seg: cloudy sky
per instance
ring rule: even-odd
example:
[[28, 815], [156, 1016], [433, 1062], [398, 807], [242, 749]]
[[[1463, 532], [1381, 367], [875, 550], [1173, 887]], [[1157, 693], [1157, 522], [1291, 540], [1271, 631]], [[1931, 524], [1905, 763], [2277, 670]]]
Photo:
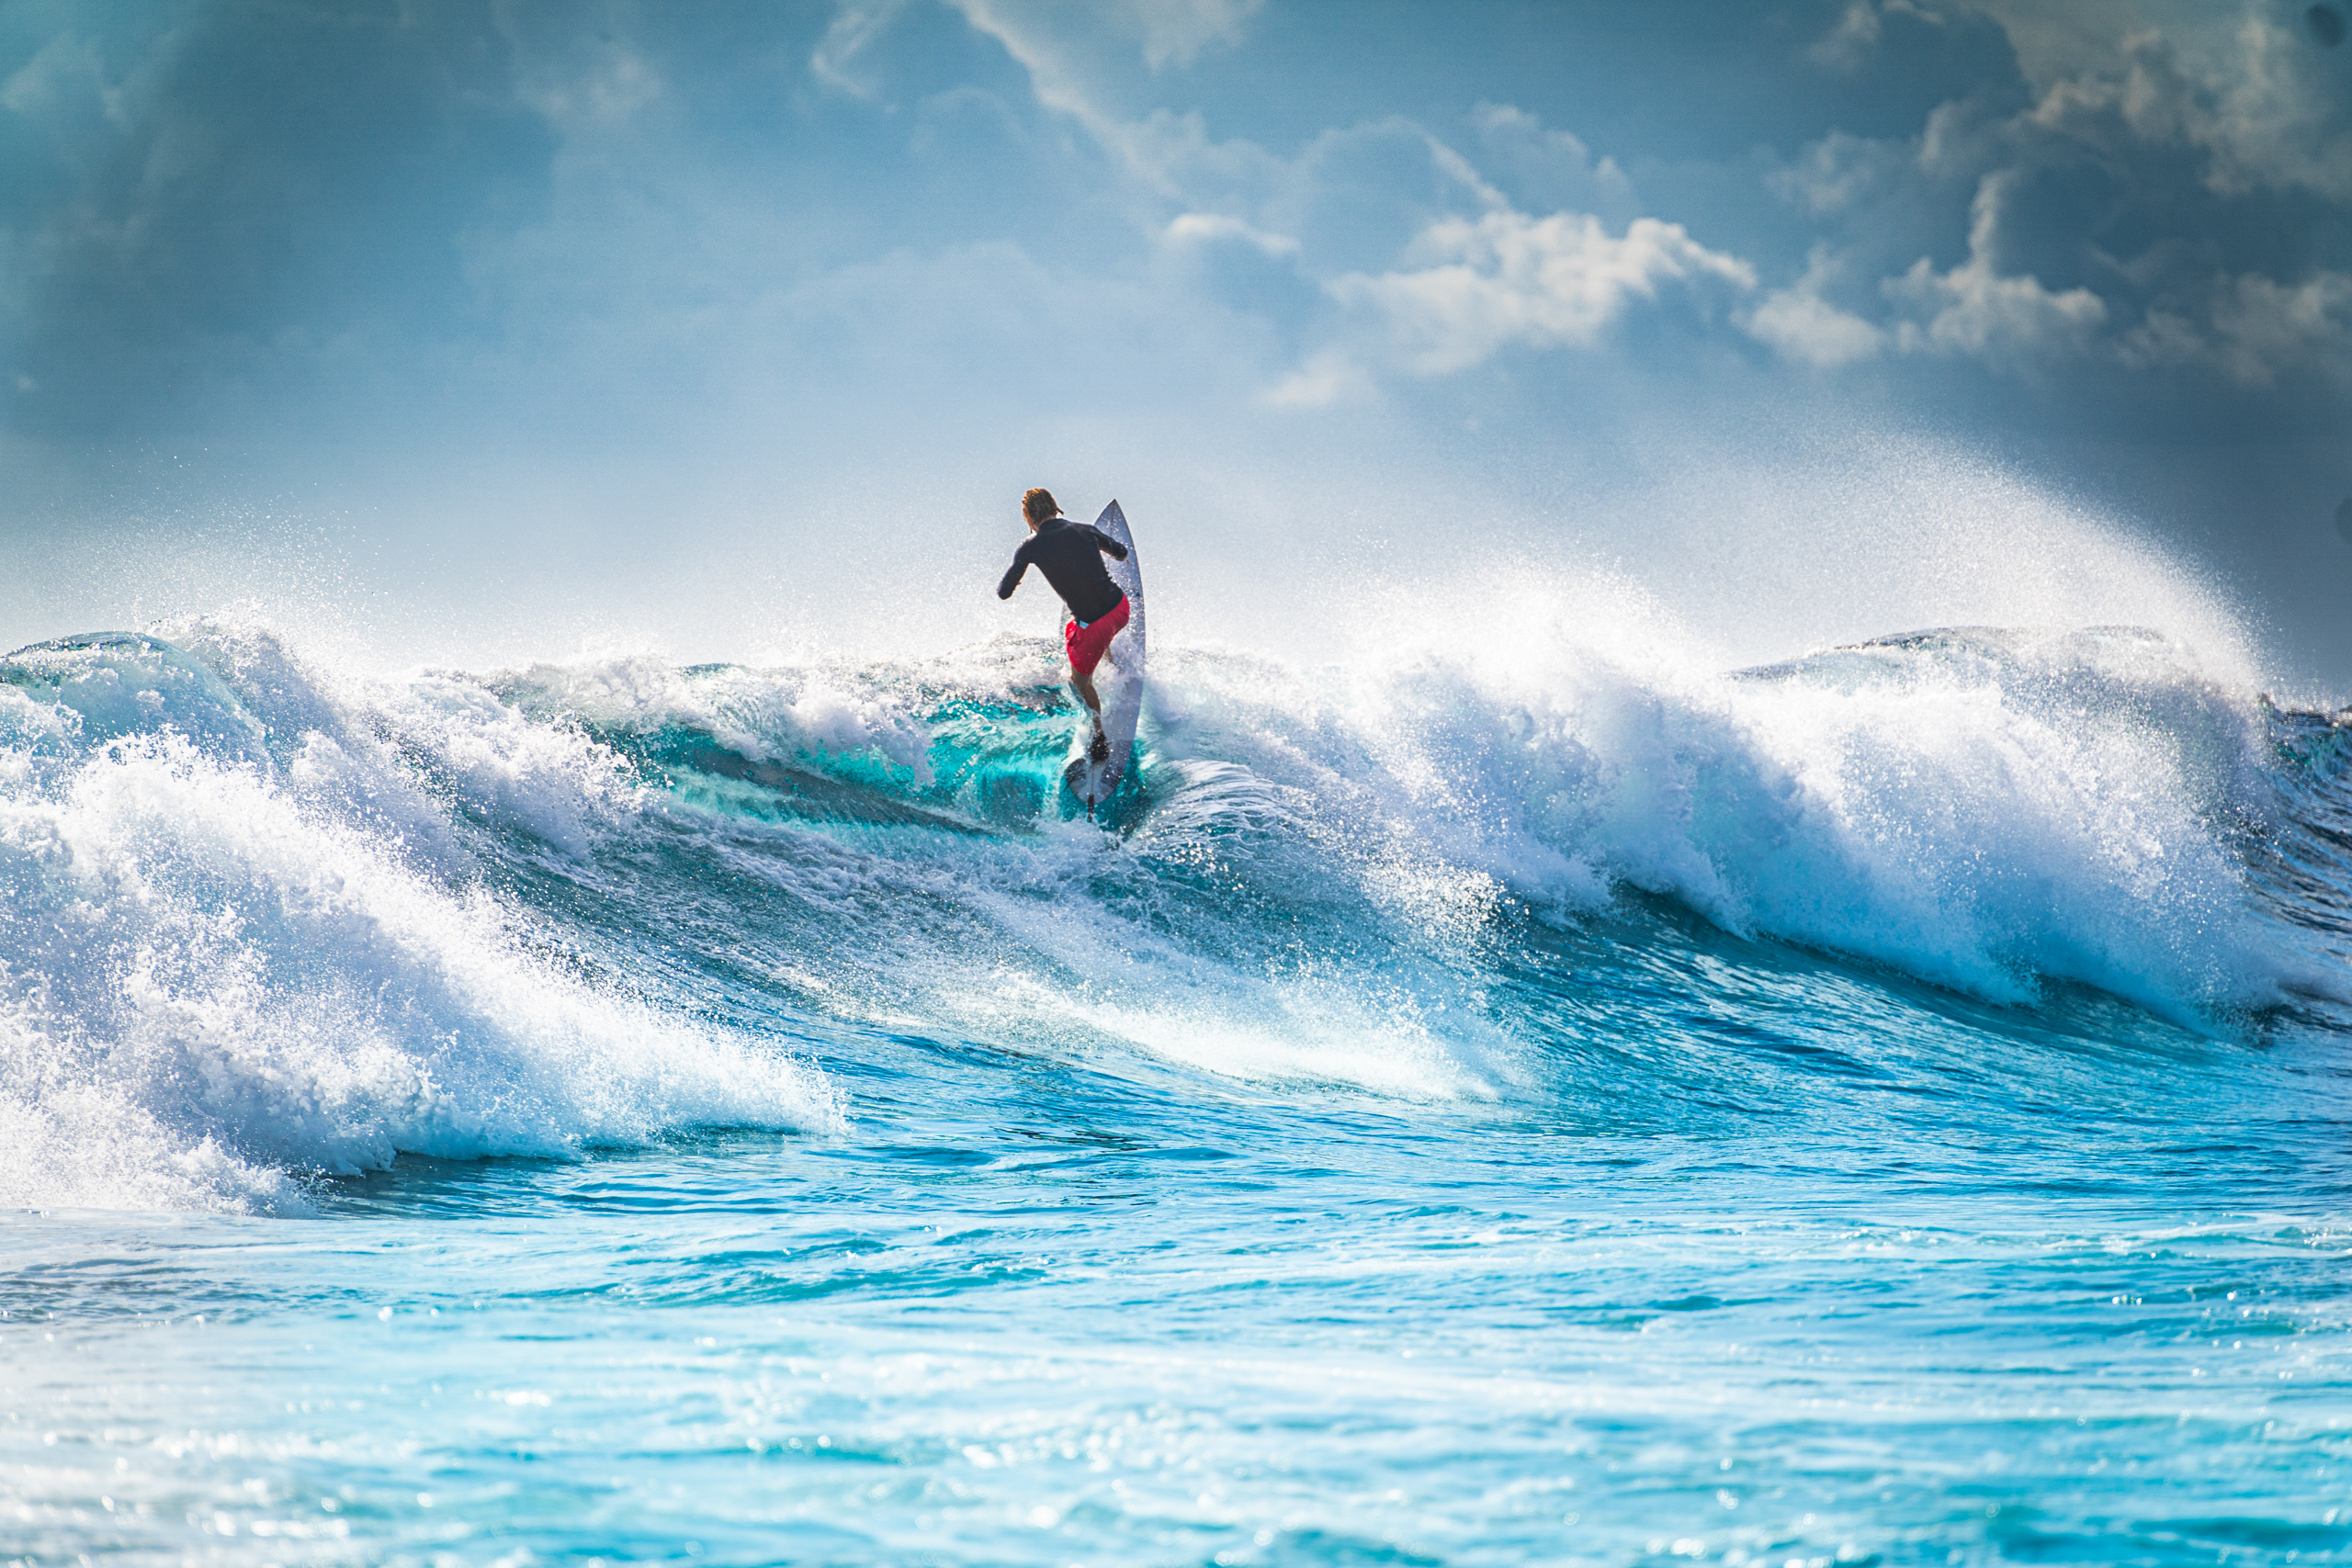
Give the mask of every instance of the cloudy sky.
[[1613, 571], [1741, 660], [1950, 620], [2227, 619], [2245, 629], [2266, 681], [2352, 697], [2352, 48], [2341, 6], [2272, 0], [1829, 0], [1645, 6], [1281, 0], [847, 0], [832, 4], [12, 2], [0, 9], [0, 530], [19, 592], [0, 617], [17, 640], [221, 602], [322, 607], [403, 656], [510, 655], [630, 638], [690, 658], [892, 639], [927, 652], [1044, 618], [988, 596], [1022, 486], [1051, 483], [1075, 511], [1125, 500], [1155, 575], [1159, 636], [1250, 643], [1302, 603], [1469, 602], [1526, 581]]

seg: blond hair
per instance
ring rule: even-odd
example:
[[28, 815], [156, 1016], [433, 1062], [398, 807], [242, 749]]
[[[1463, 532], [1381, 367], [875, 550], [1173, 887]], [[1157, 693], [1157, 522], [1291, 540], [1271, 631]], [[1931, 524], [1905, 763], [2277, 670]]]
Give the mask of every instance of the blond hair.
[[1023, 514], [1034, 524], [1038, 524], [1059, 513], [1061, 510], [1049, 491], [1043, 488], [1034, 488], [1027, 491], [1023, 497]]

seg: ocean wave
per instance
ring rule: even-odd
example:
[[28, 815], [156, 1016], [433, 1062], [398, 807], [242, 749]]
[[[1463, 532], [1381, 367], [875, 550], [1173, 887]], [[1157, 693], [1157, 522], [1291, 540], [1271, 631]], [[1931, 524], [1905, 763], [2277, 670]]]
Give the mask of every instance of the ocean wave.
[[1550, 1023], [1514, 1010], [1497, 983], [1542, 929], [1611, 918], [1628, 887], [1679, 903], [1726, 932], [1844, 955], [2006, 1006], [2031, 1007], [2052, 980], [2087, 985], [2209, 1033], [2261, 1010], [2352, 993], [2344, 722], [2280, 712], [2152, 631], [1954, 628], [1893, 637], [1732, 673], [1554, 615], [1521, 615], [1467, 650], [1424, 645], [1345, 669], [1304, 670], [1227, 651], [1172, 649], [1158, 660], [1135, 788], [1109, 829], [1072, 818], [1056, 786], [1072, 715], [1046, 641], [1008, 637], [931, 660], [764, 670], [622, 659], [384, 681], [319, 673], [263, 630], [199, 621], [161, 636], [67, 639], [0, 661], [0, 1191], [14, 1202], [285, 1207], [314, 1175], [380, 1166], [398, 1155], [563, 1154], [703, 1124], [837, 1128], [842, 1097], [792, 1043], [865, 1027], [1062, 1055], [1099, 1071], [1159, 1070], [1410, 1096], [1509, 1096], [1540, 1084]]
[[[472, 874], [452, 825], [470, 810], [577, 848], [583, 799], [614, 786], [610, 768], [550, 768], [546, 752], [589, 761], [587, 742], [528, 724], [492, 701], [458, 699], [429, 679], [355, 717], [266, 641], [198, 631], [179, 642], [81, 639], [14, 655], [0, 672], [0, 728], [16, 739], [0, 788], [0, 974], [8, 1071], [0, 1077], [0, 1190], [9, 1201], [50, 1205], [244, 1207], [299, 1201], [295, 1175], [382, 1167], [398, 1153], [560, 1155], [697, 1124], [831, 1127], [840, 1109], [822, 1076], [778, 1047], [695, 1023], [582, 964], [543, 921]], [[269, 720], [288, 714], [336, 721], [288, 731]]]
[[[1506, 894], [1566, 919], [1604, 906], [1624, 886], [1675, 897], [1733, 933], [1776, 937], [1859, 956], [1996, 1001], [2029, 1002], [2048, 978], [2086, 983], [2191, 1024], [2346, 988], [2340, 953], [2298, 934], [2306, 926], [2253, 871], [2340, 794], [2342, 779], [2282, 752], [2281, 726], [2340, 734], [2336, 720], [2277, 713], [2259, 694], [2208, 674], [2189, 648], [2149, 630], [1957, 628], [1906, 635], [1729, 674], [1625, 657], [1555, 627], [1521, 628], [1499, 654], [1409, 653], [1375, 668], [1306, 672], [1229, 654], [1176, 651], [1159, 662], [1141, 776], [1149, 805], [1128, 842], [1162, 861], [1229, 858], [1249, 843], [1257, 878], [1238, 907], [1311, 905], [1340, 885], [1359, 903], [1454, 933]], [[959, 671], [961, 684], [909, 666], [875, 671], [869, 701], [893, 704], [888, 748], [871, 728], [841, 742], [778, 726], [759, 736], [760, 750], [912, 804], [989, 818], [990, 768], [1053, 755], [1063, 728], [1046, 658], [1012, 665], [999, 648]], [[2320, 886], [2342, 887], [2346, 868], [2320, 847], [2305, 858]], [[920, 716], [933, 735], [928, 773], [899, 738]], [[666, 699], [627, 723], [660, 728], [691, 711]], [[963, 722], [977, 707], [991, 716], [977, 739]], [[730, 687], [763, 678], [729, 670]]]
[[[2298, 940], [2247, 884], [2247, 856], [2295, 815], [2274, 755], [2267, 705], [2204, 674], [2192, 650], [2151, 632], [2111, 628], [2064, 633], [1957, 629], [1912, 635], [1728, 675], [1627, 660], [1565, 635], [1515, 637], [1509, 657], [1419, 656], [1363, 677], [1316, 704], [1312, 723], [1258, 705], [1248, 721], [1265, 770], [1328, 799], [1360, 796], [1356, 816], [1426, 844], [1450, 863], [1485, 869], [1523, 897], [1566, 911], [1591, 908], [1624, 885], [1675, 897], [1732, 932], [1782, 938], [1876, 961], [1922, 978], [2002, 1001], [2030, 1001], [2044, 978], [2086, 982], [2186, 1022], [2274, 1005], [2301, 992], [2343, 995], [2342, 968]], [[1206, 672], [1201, 706], [1250, 694]]]

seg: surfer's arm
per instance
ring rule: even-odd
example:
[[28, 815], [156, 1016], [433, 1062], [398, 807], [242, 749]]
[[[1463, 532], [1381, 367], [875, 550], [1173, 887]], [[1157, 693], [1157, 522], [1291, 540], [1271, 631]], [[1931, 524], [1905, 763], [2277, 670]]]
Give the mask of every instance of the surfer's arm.
[[1110, 555], [1114, 559], [1125, 560], [1128, 555], [1127, 547], [1100, 530], [1090, 527], [1089, 531], [1095, 536], [1100, 552]]
[[997, 592], [1001, 600], [1010, 598], [1021, 581], [1030, 563], [1029, 549], [1025, 543], [1017, 550], [1011, 565], [1001, 580]]

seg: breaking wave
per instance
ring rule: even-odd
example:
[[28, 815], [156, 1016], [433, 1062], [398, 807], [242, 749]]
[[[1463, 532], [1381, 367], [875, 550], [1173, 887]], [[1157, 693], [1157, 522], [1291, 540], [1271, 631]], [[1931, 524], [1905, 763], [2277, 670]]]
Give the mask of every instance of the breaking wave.
[[[1071, 717], [1045, 641], [1007, 637], [929, 661], [757, 669], [612, 660], [388, 681], [315, 668], [263, 628], [212, 622], [39, 644], [0, 663], [0, 1197], [40, 1206], [289, 1208], [315, 1180], [387, 1164], [398, 1154], [564, 1156], [711, 1126], [836, 1132], [848, 1111], [825, 1055], [856, 1031], [934, 1038], [1207, 1084], [1310, 1085], [1410, 1099], [1555, 1093], [1564, 1038], [1614, 1026], [1540, 995], [1612, 981], [1530, 964], [1532, 948], [1650, 898], [1736, 940], [1774, 941], [2011, 1009], [2036, 1008], [2053, 984], [2096, 988], [2187, 1028], [2222, 1034], [2280, 1008], [2335, 1014], [2352, 993], [2352, 730], [2341, 716], [2282, 712], [2149, 630], [1945, 628], [1727, 673], [1576, 634], [1558, 614], [1527, 617], [1475, 654], [1409, 649], [1362, 667], [1313, 671], [1199, 649], [1159, 659], [1134, 779], [1099, 825], [1075, 819], [1057, 781]], [[1689, 942], [1685, 926], [1654, 919], [1644, 941]]]

